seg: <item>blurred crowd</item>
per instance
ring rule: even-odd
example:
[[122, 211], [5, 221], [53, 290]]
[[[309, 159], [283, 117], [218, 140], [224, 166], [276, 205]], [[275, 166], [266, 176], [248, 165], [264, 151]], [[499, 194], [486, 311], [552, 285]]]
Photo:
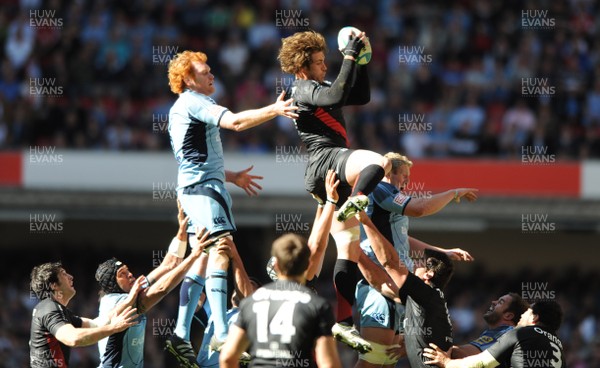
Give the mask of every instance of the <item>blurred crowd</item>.
[[[412, 157], [476, 157], [517, 158], [527, 146], [562, 160], [600, 157], [600, 15], [598, 0], [562, 0], [500, 1], [485, 0], [439, 1], [281, 0], [239, 1], [191, 0], [71, 1], [49, 0], [0, 0], [0, 149], [7, 150], [39, 146], [99, 150], [169, 150], [169, 140], [166, 131], [168, 111], [176, 96], [169, 91], [166, 74], [168, 62], [175, 54], [187, 49], [204, 51], [217, 81], [216, 101], [236, 111], [261, 106], [274, 101], [278, 93], [290, 85], [294, 77], [281, 74], [276, 57], [282, 37], [311, 28], [327, 36], [329, 78], [335, 78], [341, 59], [336, 40], [338, 29], [350, 24], [368, 33], [374, 54], [368, 67], [371, 79], [371, 102], [363, 108], [347, 108], [347, 123], [352, 146], [381, 152], [400, 151]], [[224, 149], [245, 152], [270, 152], [277, 147], [300, 144], [291, 120], [282, 118], [241, 134], [223, 132]]]
[[[543, 298], [555, 298], [562, 306], [565, 316], [562, 326], [558, 332], [564, 347], [567, 366], [571, 368], [600, 368], [600, 308], [600, 275], [598, 271], [582, 271], [574, 267], [540, 271], [523, 269], [508, 273], [490, 273], [475, 262], [466, 273], [455, 274], [445, 292], [453, 324], [455, 343], [461, 344], [477, 337], [486, 327], [482, 316], [494, 300], [510, 291], [528, 297], [527, 285], [539, 285], [543, 293], [535, 294]], [[74, 312], [88, 317], [97, 315], [99, 288], [92, 275], [99, 262], [107, 258], [105, 250], [89, 250], [86, 258], [81, 258], [81, 254], [65, 252], [60, 253], [55, 249], [53, 258], [50, 254], [34, 256], [24, 252], [9, 255], [18, 259], [28, 255], [27, 267], [22, 263], [17, 267], [5, 267], [0, 278], [0, 299], [4, 302], [0, 313], [0, 367], [28, 367], [28, 344], [32, 309], [37, 301], [29, 290], [29, 273], [35, 264], [61, 258], [65, 269], [74, 276], [74, 283], [77, 293], [69, 305]], [[163, 352], [164, 340], [173, 331], [177, 312], [178, 292], [172, 292], [148, 314], [145, 342], [145, 368], [161, 368], [166, 366], [167, 353]], [[128, 253], [121, 250], [116, 253], [136, 275], [148, 272], [157, 260], [149, 258], [152, 254]], [[71, 364], [81, 368], [96, 367], [98, 363], [98, 352], [96, 344], [85, 348], [75, 348], [71, 350]], [[250, 275], [266, 283], [268, 278], [262, 266], [266, 260], [255, 262], [245, 262]], [[335, 293], [329, 280], [322, 280], [321, 284], [316, 285], [320, 294], [329, 299], [330, 303], [335, 303]], [[343, 346], [340, 351], [345, 360], [344, 366], [350, 366], [357, 354]], [[400, 360], [398, 368], [408, 368], [407, 360]]]

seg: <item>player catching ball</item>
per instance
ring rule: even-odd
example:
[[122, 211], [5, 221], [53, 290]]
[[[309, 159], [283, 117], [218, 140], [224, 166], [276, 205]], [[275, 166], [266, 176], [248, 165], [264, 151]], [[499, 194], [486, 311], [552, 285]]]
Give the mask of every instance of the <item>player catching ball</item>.
[[282, 45], [278, 57], [283, 72], [292, 74], [296, 77], [291, 89], [291, 96], [298, 109], [295, 125], [301, 139], [306, 146], [310, 158], [305, 173], [305, 188], [321, 204], [328, 200], [325, 189], [325, 180], [328, 170], [334, 170], [341, 182], [338, 187], [339, 201], [336, 205], [344, 203], [337, 211], [337, 221], [333, 221], [331, 233], [336, 241], [338, 256], [334, 271], [334, 282], [338, 299], [337, 320], [344, 323], [344, 331], [351, 332], [354, 295], [358, 272], [357, 262], [361, 251], [359, 245], [359, 222], [352, 216], [368, 206], [368, 194], [374, 189], [391, 167], [387, 159], [372, 151], [350, 149], [342, 107], [350, 105], [364, 105], [370, 101], [370, 88], [366, 65], [357, 65], [357, 58], [364, 46], [365, 36], [364, 32], [351, 36], [342, 52], [344, 56], [339, 74], [333, 83], [324, 80], [327, 70], [325, 59], [327, 48], [323, 35], [312, 31], [296, 33], [282, 40]]

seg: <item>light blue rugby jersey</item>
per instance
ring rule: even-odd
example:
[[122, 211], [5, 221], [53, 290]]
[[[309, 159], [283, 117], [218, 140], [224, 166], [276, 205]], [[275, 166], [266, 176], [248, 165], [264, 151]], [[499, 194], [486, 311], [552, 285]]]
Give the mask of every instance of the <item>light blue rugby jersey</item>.
[[217, 104], [214, 100], [207, 96], [187, 89], [179, 97], [170, 110], [168, 128], [173, 152], [179, 164], [178, 177], [178, 189], [197, 183], [213, 179], [225, 182], [224, 163], [219, 124], [222, 117], [229, 109]]
[[[370, 203], [366, 210], [367, 214], [377, 228], [388, 241], [393, 244], [398, 253], [401, 260], [408, 268], [412, 273], [414, 264], [410, 256], [410, 248], [408, 238], [409, 218], [403, 215], [406, 206], [412, 197], [405, 195], [390, 183], [380, 182], [375, 189], [369, 196]], [[361, 225], [361, 241], [360, 245], [364, 253], [377, 264], [379, 264], [364, 230]]]
[[[143, 367], [144, 359], [144, 346], [145, 330], [147, 319], [146, 314], [141, 314], [138, 318], [139, 323], [121, 332], [114, 334], [103, 339], [98, 342], [98, 346], [100, 355], [100, 368], [108, 367], [131, 368], [135, 367], [139, 368]], [[99, 312], [99, 316], [106, 316], [119, 303], [129, 296], [127, 293], [110, 293], [102, 297], [100, 301]]]

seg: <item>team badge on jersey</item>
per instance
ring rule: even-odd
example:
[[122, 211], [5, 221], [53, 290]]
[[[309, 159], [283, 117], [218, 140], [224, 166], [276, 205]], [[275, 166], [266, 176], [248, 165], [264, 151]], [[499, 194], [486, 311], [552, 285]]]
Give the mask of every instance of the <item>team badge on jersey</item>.
[[482, 336], [473, 341], [474, 343], [479, 344], [487, 344], [493, 341], [494, 340], [492, 337], [484, 335], [485, 336]]
[[394, 197], [394, 203], [395, 203], [401, 206], [404, 206], [410, 198], [410, 196], [407, 196], [400, 192]]

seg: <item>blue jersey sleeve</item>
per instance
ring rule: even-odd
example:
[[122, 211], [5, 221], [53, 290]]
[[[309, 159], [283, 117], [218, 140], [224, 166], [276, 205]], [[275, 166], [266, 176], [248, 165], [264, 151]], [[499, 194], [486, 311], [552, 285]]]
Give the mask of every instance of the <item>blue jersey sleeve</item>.
[[206, 125], [219, 126], [220, 120], [225, 113], [229, 110], [225, 107], [216, 104], [215, 101], [208, 97], [197, 93], [189, 93], [188, 98], [193, 100], [187, 102], [189, 116], [191, 117], [191, 124], [205, 123]]
[[412, 198], [409, 196], [405, 195], [401, 192], [393, 189], [392, 185], [385, 185], [380, 183], [375, 189], [372, 193], [372, 197], [376, 204], [385, 210], [394, 213], [403, 214], [406, 206]]
[[502, 326], [496, 329], [486, 330], [476, 339], [468, 343], [476, 347], [481, 351], [487, 350], [491, 346], [498, 340], [498, 338], [508, 331], [512, 329], [512, 326]]

